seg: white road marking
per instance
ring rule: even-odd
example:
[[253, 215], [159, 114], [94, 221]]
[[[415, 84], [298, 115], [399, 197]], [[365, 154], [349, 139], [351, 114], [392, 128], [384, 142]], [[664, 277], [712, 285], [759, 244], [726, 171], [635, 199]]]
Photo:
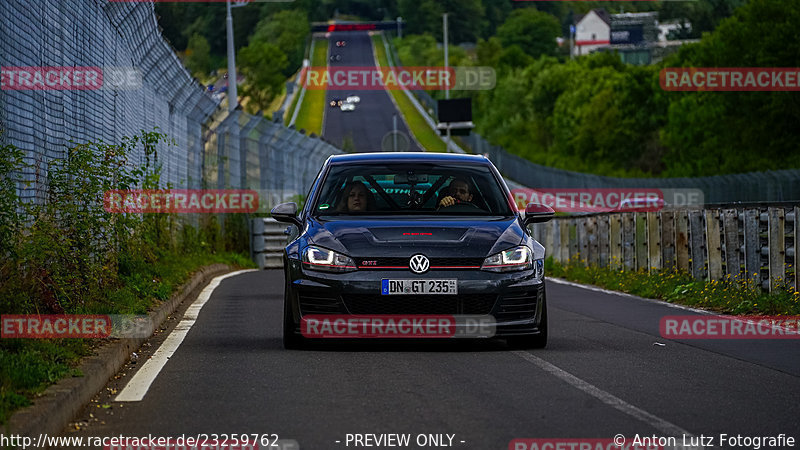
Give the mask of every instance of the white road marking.
[[546, 372], [558, 378], [576, 388], [596, 398], [606, 404], [653, 427], [668, 436], [680, 437], [681, 436], [691, 436], [692, 434], [676, 425], [628, 403], [621, 399], [597, 387], [526, 351], [511, 351], [516, 355], [532, 363]]
[[194, 324], [202, 308], [210, 298], [213, 292], [222, 280], [248, 272], [255, 271], [255, 268], [233, 272], [213, 278], [209, 284], [202, 290], [195, 301], [187, 308], [182, 319], [149, 360], [137, 371], [124, 388], [117, 396], [114, 401], [123, 402], [141, 401], [160, 372], [169, 359], [176, 351]]
[[651, 299], [638, 296], [622, 292], [604, 289], [599, 287], [581, 284], [557, 278], [548, 277], [546, 281], [585, 289], [597, 292], [631, 298], [650, 303], [656, 304], [673, 308], [680, 309], [706, 315], [715, 315], [715, 313], [710, 311], [699, 309], [677, 304], [670, 303], [663, 300]]
[[[662, 300], [646, 298], [622, 292], [615, 291], [568, 281], [560, 278], [547, 278], [547, 280], [560, 284], [576, 287], [606, 294], [615, 295], [631, 298], [645, 302], [651, 303], [692, 312], [703, 315], [709, 315], [728, 318], [732, 320], [737, 320], [745, 323], [759, 326], [761, 321], [747, 318], [743, 318], [728, 314], [718, 313], [711, 311], [694, 308], [678, 304], [670, 303]], [[799, 330], [787, 326], [775, 325], [769, 325], [772, 330], [777, 331], [781, 331], [787, 334], [797, 334]]]

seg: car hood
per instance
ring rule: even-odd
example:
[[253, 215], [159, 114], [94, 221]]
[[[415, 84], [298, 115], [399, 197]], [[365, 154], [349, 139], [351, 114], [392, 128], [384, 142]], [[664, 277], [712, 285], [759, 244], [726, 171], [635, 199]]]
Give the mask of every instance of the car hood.
[[483, 258], [492, 254], [521, 244], [524, 239], [523, 231], [516, 217], [479, 219], [415, 219], [397, 220], [353, 218], [328, 220], [309, 219], [307, 231], [309, 242], [356, 258], [373, 257], [409, 257], [419, 252], [429, 257]]

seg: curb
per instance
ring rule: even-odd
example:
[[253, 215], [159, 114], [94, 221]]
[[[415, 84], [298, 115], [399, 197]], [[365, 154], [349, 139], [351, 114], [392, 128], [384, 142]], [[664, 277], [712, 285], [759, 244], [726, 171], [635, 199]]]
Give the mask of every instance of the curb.
[[84, 376], [78, 377], [64, 378], [46, 389], [41, 397], [35, 398], [32, 405], [15, 412], [3, 427], [9, 434], [25, 436], [37, 439], [40, 434], [59, 435], [69, 423], [90, 401], [124, 365], [128, 360], [130, 353], [138, 349], [182, 302], [199, 292], [213, 277], [232, 271], [233, 267], [223, 264], [214, 264], [202, 268], [169, 299], [156, 310], [148, 314], [153, 327], [147, 338], [120, 339], [103, 346], [92, 355], [82, 358], [78, 368]]

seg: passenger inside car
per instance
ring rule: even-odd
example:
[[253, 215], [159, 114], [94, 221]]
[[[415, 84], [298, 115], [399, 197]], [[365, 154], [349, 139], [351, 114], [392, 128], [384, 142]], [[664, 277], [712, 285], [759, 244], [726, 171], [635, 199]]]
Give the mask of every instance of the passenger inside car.
[[359, 181], [351, 181], [344, 186], [337, 211], [342, 212], [357, 212], [374, 211], [376, 202], [373, 193], [369, 191], [365, 185]]

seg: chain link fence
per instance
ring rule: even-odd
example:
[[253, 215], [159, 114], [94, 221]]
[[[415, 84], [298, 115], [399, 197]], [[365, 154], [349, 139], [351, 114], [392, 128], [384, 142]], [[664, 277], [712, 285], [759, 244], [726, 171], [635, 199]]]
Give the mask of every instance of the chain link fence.
[[[66, 157], [71, 143], [98, 142], [119, 143], [123, 137], [154, 129], [173, 138], [175, 145], [165, 145], [158, 150], [158, 162], [162, 164], [162, 182], [175, 188], [206, 189], [236, 188], [257, 190], [262, 193], [262, 204], [265, 208], [290, 196], [305, 193], [325, 158], [341, 150], [318, 139], [310, 138], [276, 123], [238, 111], [228, 114], [183, 67], [174, 50], [161, 35], [152, 3], [75, 0], [4, 0], [0, 5], [0, 66], [7, 76], [10, 68], [26, 68], [31, 72], [60, 68], [92, 67], [102, 72], [109, 68], [128, 67], [141, 74], [141, 83], [134, 89], [90, 89], [51, 87], [0, 90], [0, 139], [23, 150], [31, 168], [19, 175], [22, 198], [40, 202], [46, 198], [48, 162]], [[134, 163], [143, 163], [145, 155], [141, 152], [131, 156]]]

